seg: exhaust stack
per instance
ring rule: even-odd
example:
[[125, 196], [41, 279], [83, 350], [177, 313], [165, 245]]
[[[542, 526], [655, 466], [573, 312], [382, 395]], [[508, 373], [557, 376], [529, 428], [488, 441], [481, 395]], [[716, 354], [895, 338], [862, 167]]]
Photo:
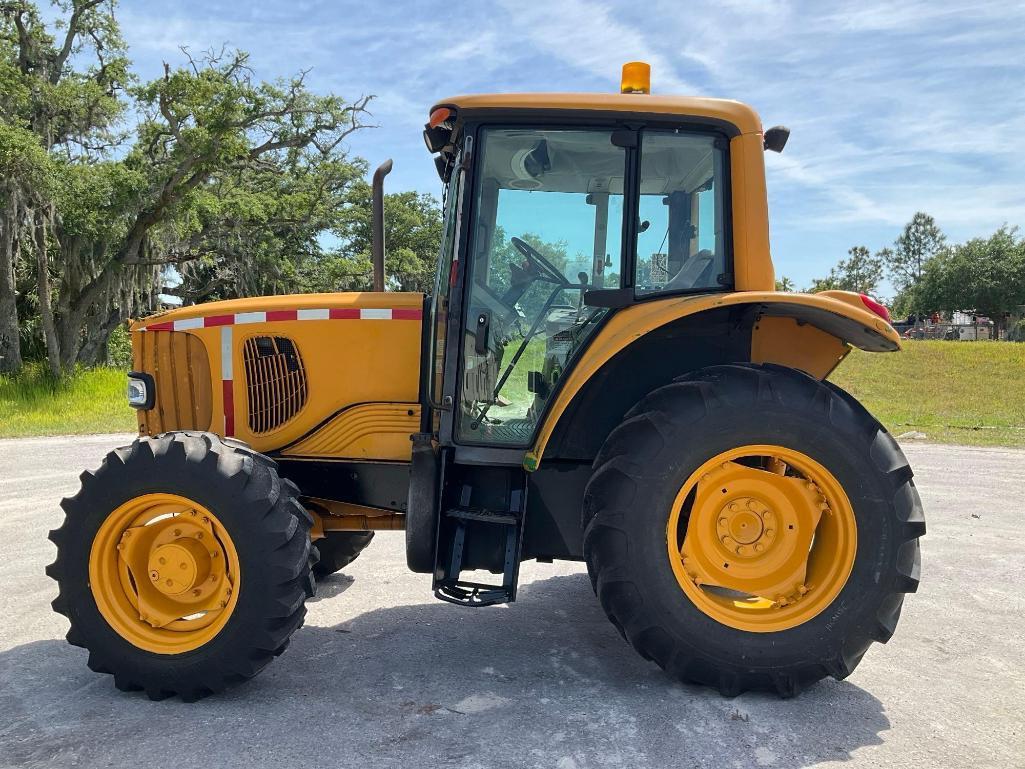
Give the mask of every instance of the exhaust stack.
[[373, 274], [373, 289], [376, 293], [385, 291], [385, 238], [383, 202], [383, 189], [384, 177], [392, 171], [393, 161], [388, 159], [378, 167], [374, 173], [372, 183], [372, 252]]

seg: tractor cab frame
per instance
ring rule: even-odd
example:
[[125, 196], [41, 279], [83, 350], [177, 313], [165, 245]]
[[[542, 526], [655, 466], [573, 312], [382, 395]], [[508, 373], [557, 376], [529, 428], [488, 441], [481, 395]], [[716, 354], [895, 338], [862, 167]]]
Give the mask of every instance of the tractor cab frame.
[[[581, 559], [582, 545], [579, 512], [594, 460], [604, 440], [643, 395], [693, 370], [722, 363], [773, 361], [825, 377], [854, 344], [872, 349], [897, 349], [895, 334], [856, 295], [839, 294], [801, 305], [775, 293], [768, 247], [763, 151], [767, 143], [756, 114], [743, 104], [718, 100], [624, 95], [461, 96], [436, 104], [423, 134], [445, 185], [443, 237], [434, 291], [426, 300], [421, 369], [422, 426], [414, 445], [406, 519], [408, 561], [413, 570], [433, 573], [438, 598], [475, 605], [514, 600], [518, 563], [523, 559]], [[461, 571], [483, 568], [503, 575], [501, 587], [461, 579]]]

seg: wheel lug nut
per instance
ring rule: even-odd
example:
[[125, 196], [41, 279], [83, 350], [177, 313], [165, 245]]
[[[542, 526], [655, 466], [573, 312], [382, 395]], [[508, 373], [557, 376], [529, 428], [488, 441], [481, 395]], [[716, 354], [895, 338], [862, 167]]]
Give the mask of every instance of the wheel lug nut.
[[158, 560], [158, 561], [160, 565], [164, 565], [166, 564], [166, 560], [164, 557], [160, 557]]
[[159, 580], [159, 576], [160, 576], [158, 572], [154, 570], [150, 572], [150, 576], [153, 581]]
[[175, 537], [179, 537], [181, 534], [181, 530], [179, 529], [174, 529], [173, 533]]
[[193, 590], [193, 595], [198, 597], [199, 596], [200, 596], [202, 591], [199, 589], [197, 588]]
[[770, 537], [774, 535], [774, 530], [770, 528], [771, 529], [766, 529], [765, 534]]
[[761, 552], [764, 550], [764, 546], [760, 543], [756, 544], [755, 544], [754, 548], [756, 552]]

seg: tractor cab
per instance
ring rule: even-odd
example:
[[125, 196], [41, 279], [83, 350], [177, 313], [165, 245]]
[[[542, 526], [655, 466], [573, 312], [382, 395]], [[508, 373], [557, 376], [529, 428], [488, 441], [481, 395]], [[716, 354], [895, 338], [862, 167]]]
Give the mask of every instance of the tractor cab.
[[[415, 447], [408, 526], [419, 516], [433, 521], [448, 507], [477, 511], [471, 523], [448, 526], [443, 512], [437, 551], [410, 554], [410, 566], [435, 572], [438, 597], [477, 601], [479, 588], [451, 589], [459, 583], [456, 562], [505, 572], [505, 591], [488, 594], [495, 600], [510, 600], [514, 594], [524, 511], [507, 509], [514, 491], [525, 511], [528, 482], [523, 473], [537, 468], [532, 450], [565, 378], [611, 315], [625, 308], [659, 300], [734, 292], [738, 287], [772, 289], [773, 281], [767, 251], [755, 262], [742, 248], [740, 279], [731, 228], [736, 221], [764, 225], [764, 201], [733, 215], [730, 197], [731, 177], [764, 186], [761, 127], [752, 109], [733, 101], [650, 96], [646, 71], [635, 63], [624, 70], [623, 93], [469, 96], [442, 100], [432, 110], [423, 135], [445, 185], [443, 239], [434, 291], [428, 302], [423, 356], [425, 433], [419, 439], [441, 447], [441, 456], [466, 489], [505, 488], [504, 498], [487, 500], [443, 490], [429, 505], [420, 498]], [[506, 521], [486, 548], [500, 555], [468, 558], [464, 552], [493, 519]], [[615, 395], [590, 422], [597, 436], [607, 426], [607, 413], [623, 416]], [[480, 510], [496, 507], [506, 518], [481, 517]], [[504, 558], [506, 534], [517, 542], [509, 559]], [[528, 551], [546, 547], [528, 531]], [[439, 475], [432, 462], [422, 477]], [[580, 548], [575, 536], [569, 550]]]
[[[754, 131], [760, 170], [761, 130], [753, 111], [733, 101], [649, 96], [646, 81], [628, 70], [622, 95], [471, 96], [445, 100], [433, 109], [423, 135], [445, 185], [444, 235], [430, 314], [429, 389], [435, 406], [452, 401], [433, 415], [445, 441], [462, 445], [527, 450], [562, 377], [612, 310], [648, 300], [735, 290], [736, 286], [729, 191], [731, 139]], [[763, 264], [754, 280], [745, 273], [748, 288], [772, 289], [771, 264]], [[445, 340], [458, 338], [450, 377], [445, 377]], [[757, 220], [758, 211], [743, 212]]]

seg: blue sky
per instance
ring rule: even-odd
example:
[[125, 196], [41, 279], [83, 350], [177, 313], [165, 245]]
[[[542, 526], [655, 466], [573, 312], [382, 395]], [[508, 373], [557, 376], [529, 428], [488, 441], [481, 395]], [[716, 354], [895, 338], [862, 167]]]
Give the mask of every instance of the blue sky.
[[390, 156], [396, 161], [389, 185], [437, 193], [439, 182], [419, 135], [429, 107], [442, 97], [471, 91], [617, 91], [621, 63], [638, 58], [652, 63], [653, 91], [734, 98], [753, 104], [767, 126], [782, 122], [793, 131], [784, 155], [767, 155], [773, 257], [778, 271], [806, 286], [859, 243], [874, 250], [889, 244], [916, 210], [929, 211], [954, 241], [989, 233], [1003, 223], [1025, 224], [1025, 3], [971, 2], [756, 2], [749, 0], [614, 2], [560, 0], [483, 3], [395, 2], [194, 2], [158, 3], [122, 1], [119, 16], [138, 71], [145, 77], [159, 76], [163, 62], [181, 63], [180, 44], [198, 50], [226, 43], [249, 51], [258, 77], [273, 78], [311, 67], [310, 85], [351, 98], [372, 93], [375, 128], [353, 136], [349, 150], [374, 164]]

